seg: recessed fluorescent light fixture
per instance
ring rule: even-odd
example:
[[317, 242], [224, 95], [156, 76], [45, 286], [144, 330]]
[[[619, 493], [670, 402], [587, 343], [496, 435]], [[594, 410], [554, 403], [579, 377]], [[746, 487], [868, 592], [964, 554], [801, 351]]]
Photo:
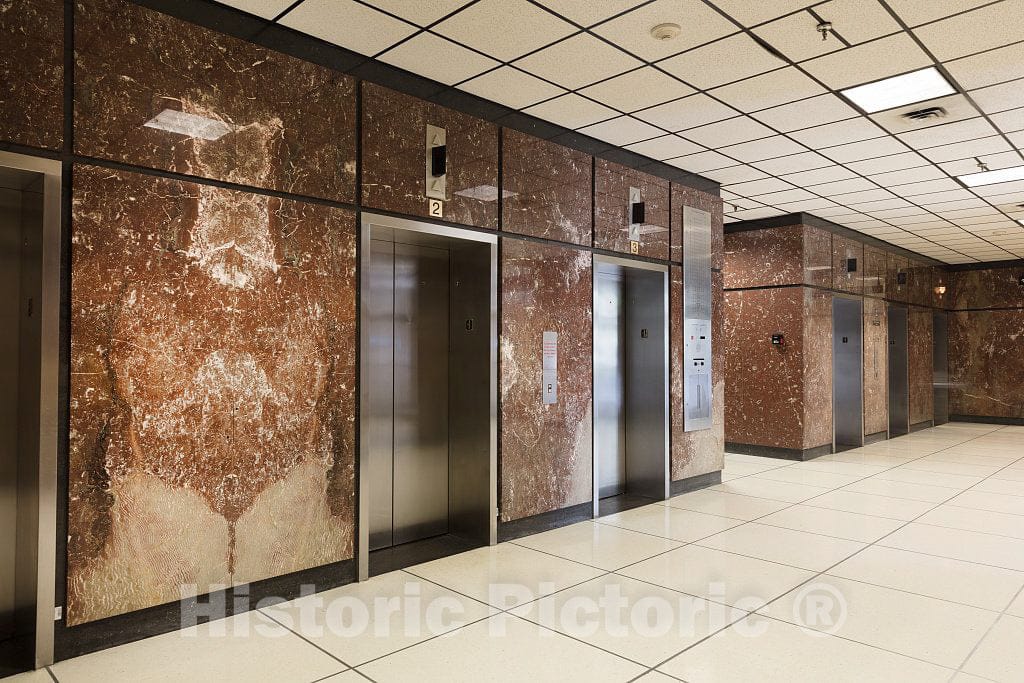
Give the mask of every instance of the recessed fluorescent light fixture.
[[973, 187], [1019, 180], [1024, 180], [1024, 166], [1017, 166], [1008, 168], [957, 176], [958, 180], [968, 187]]
[[232, 126], [222, 121], [177, 110], [165, 109], [143, 125], [147, 127], [210, 141], [217, 140], [232, 131]]
[[936, 68], [929, 67], [921, 70], [839, 91], [848, 99], [869, 114], [956, 93], [954, 88]]

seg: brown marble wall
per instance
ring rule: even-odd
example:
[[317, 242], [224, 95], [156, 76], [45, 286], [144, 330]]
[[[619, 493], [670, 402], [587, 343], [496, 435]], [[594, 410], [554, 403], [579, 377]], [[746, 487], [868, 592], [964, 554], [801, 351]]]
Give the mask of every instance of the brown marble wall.
[[711, 429], [688, 432], [684, 431], [683, 350], [681, 339], [683, 321], [682, 288], [682, 267], [671, 266], [670, 325], [671, 354], [670, 365], [670, 417], [672, 450], [670, 466], [672, 482], [720, 470], [724, 467], [725, 379], [725, 303], [721, 272], [712, 272], [712, 423]]
[[[80, 154], [251, 186], [347, 202], [354, 201], [355, 159], [355, 80], [343, 74], [190, 24], [123, 0], [77, 0], [76, 9], [75, 151]], [[190, 134], [145, 125], [162, 114], [172, 129], [183, 124]]]
[[74, 173], [71, 290], [70, 477], [67, 622], [72, 625], [209, 592], [219, 584], [236, 585], [352, 558], [354, 514], [355, 223], [351, 211], [80, 165]]
[[1020, 340], [1024, 338], [1024, 309], [1015, 310], [959, 311], [949, 314], [949, 341], [948, 350], [950, 377], [953, 387], [950, 392], [950, 415], [1024, 418], [1024, 355], [1020, 350]]
[[[833, 259], [832, 268], [834, 289], [855, 294], [864, 294], [864, 245], [860, 242], [843, 236], [833, 235], [832, 241]], [[853, 272], [849, 271], [850, 260], [855, 260], [855, 268]]]
[[931, 265], [925, 262], [911, 259], [909, 263], [908, 280], [908, 293], [907, 298], [909, 303], [920, 306], [931, 306], [933, 297], [933, 269]]
[[804, 284], [827, 288], [833, 287], [833, 268], [832, 233], [822, 229], [804, 225]]
[[933, 327], [933, 313], [931, 309], [913, 307], [909, 310], [908, 321], [909, 394], [909, 418], [912, 425], [934, 420], [934, 391], [933, 380], [934, 376], [933, 359], [934, 350]]
[[803, 448], [807, 449], [833, 443], [832, 380], [832, 294], [826, 291], [803, 288], [803, 394], [802, 398], [803, 414]]
[[447, 152], [446, 197], [443, 207], [444, 219], [451, 222], [493, 229], [498, 228], [498, 128], [493, 124], [441, 106], [364, 81], [362, 85], [363, 100], [362, 201], [365, 206], [416, 216], [429, 216], [428, 200], [425, 194], [426, 125], [431, 125], [445, 129]]
[[[909, 260], [903, 256], [887, 253], [886, 260], [886, 298], [899, 302], [907, 302], [909, 298], [909, 284], [910, 280], [909, 269]], [[901, 283], [901, 273], [904, 277]]]
[[[933, 268], [933, 288], [931, 296], [931, 305], [936, 308], [944, 309], [948, 309], [952, 307], [952, 301], [954, 294], [952, 291], [952, 281], [951, 277], [953, 274], [940, 267]], [[940, 289], [944, 287], [944, 292]]]
[[949, 307], [954, 310], [1000, 308], [1017, 308], [1024, 307], [1024, 285], [1020, 285], [1019, 278], [1024, 277], [1024, 267], [1013, 267], [957, 271], [948, 274], [951, 281], [948, 293]]
[[887, 431], [888, 427], [888, 359], [887, 303], [879, 299], [864, 298], [863, 373], [864, 434], [869, 435]]
[[60, 0], [4, 0], [0, 5], [0, 140], [31, 146], [58, 149], [63, 145], [63, 96], [64, 80], [63, 47], [64, 3]]
[[[727, 290], [724, 297], [724, 341], [726, 386], [725, 419], [725, 440], [731, 442], [800, 450], [804, 448], [804, 401], [805, 287], [772, 289]], [[770, 338], [773, 333], [785, 334], [785, 346], [772, 346]]]
[[669, 259], [669, 209], [670, 185], [668, 181], [603, 159], [597, 159], [595, 165], [594, 214], [594, 247], [630, 254], [629, 229], [629, 195], [631, 186], [638, 189], [645, 206], [645, 223], [640, 226], [639, 255], [664, 260]]
[[887, 280], [887, 255], [885, 251], [869, 245], [864, 246], [864, 264], [863, 268], [864, 288], [864, 294], [868, 296], [885, 297]]
[[592, 245], [592, 157], [581, 152], [510, 129], [502, 129], [503, 190], [502, 229], [510, 232], [588, 246]]
[[[501, 268], [502, 286], [501, 354], [501, 521], [510, 521], [590, 501], [592, 497], [593, 452], [592, 441], [592, 254], [576, 249], [508, 238], [502, 240]], [[558, 402], [547, 406], [542, 402], [542, 338], [544, 330], [558, 332], [557, 366]]]
[[799, 284], [803, 283], [804, 275], [803, 245], [804, 239], [804, 226], [795, 225], [784, 227], [729, 233], [724, 236], [724, 281], [726, 289]]
[[711, 214], [712, 227], [711, 254], [712, 268], [721, 270], [724, 266], [723, 243], [723, 228], [724, 224], [723, 203], [720, 197], [688, 187], [672, 183], [671, 187], [672, 195], [672, 205], [670, 251], [672, 261], [681, 262], [683, 257], [683, 232], [682, 219], [684, 205], [707, 211]]

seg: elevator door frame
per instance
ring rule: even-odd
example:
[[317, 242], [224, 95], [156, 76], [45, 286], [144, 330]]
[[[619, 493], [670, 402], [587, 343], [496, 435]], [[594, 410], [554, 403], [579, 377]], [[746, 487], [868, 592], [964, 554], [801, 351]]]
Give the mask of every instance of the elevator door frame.
[[[663, 384], [664, 388], [663, 405], [664, 424], [663, 447], [664, 458], [661, 467], [664, 483], [663, 490], [658, 491], [661, 499], [667, 499], [670, 495], [670, 444], [669, 440], [670, 426], [669, 386], [670, 378], [670, 350], [669, 272], [667, 266], [648, 262], [610, 256], [595, 254], [593, 258], [594, 282], [592, 306], [594, 310], [593, 325], [594, 339], [596, 339], [598, 302], [597, 273], [601, 264], [610, 264], [626, 269], [631, 268], [656, 272], [662, 275], [663, 289], [663, 305], [662, 309], [664, 347], [663, 364], [664, 369]], [[599, 436], [597, 426], [600, 418], [598, 404], [595, 396], [594, 407], [594, 429], [592, 489], [593, 507], [593, 518], [600, 517], [600, 485], [601, 481]], [[593, 369], [596, 380], [596, 365]], [[628, 482], [628, 468], [626, 480]], [[628, 453], [626, 461], [628, 466]]]
[[[362, 408], [371, 404], [370, 382], [366, 381], [371, 349], [370, 325], [363, 323], [370, 320], [370, 302], [366, 287], [370, 280], [372, 239], [392, 241], [394, 231], [401, 231], [418, 234], [426, 238], [430, 236], [485, 244], [489, 246], [490, 264], [489, 321], [489, 392], [489, 482], [488, 544], [497, 544], [497, 525], [498, 495], [497, 491], [498, 393], [498, 266], [497, 235], [406, 219], [362, 212], [360, 224], [360, 327], [359, 386], [360, 407], [359, 416], [359, 453], [358, 472], [368, 474], [371, 460], [370, 440], [362, 436], [370, 434], [369, 411]], [[370, 577], [369, 537], [370, 533], [370, 476], [358, 476], [357, 561], [357, 580], [364, 581]]]
[[[889, 438], [909, 434], [909, 307], [889, 303], [887, 308], [888, 378], [888, 420]], [[902, 367], [894, 368], [900, 355], [904, 358]], [[894, 312], [896, 312], [895, 318], [901, 320], [901, 325], [894, 325]], [[901, 354], [895, 353], [896, 350], [902, 350]]]
[[[864, 409], [863, 398], [864, 307], [863, 298], [834, 294], [832, 303], [833, 337], [833, 452], [862, 446], [864, 442]], [[856, 408], [856, 416], [851, 418], [848, 411], [850, 407]], [[836, 314], [845, 308], [850, 309], [841, 315]], [[849, 346], [851, 342], [841, 340], [853, 338], [853, 346]], [[857, 367], [851, 371], [850, 362]], [[855, 310], [857, 314], [849, 316]], [[849, 353], [843, 354], [845, 348]]]
[[59, 161], [0, 151], [0, 167], [43, 175], [43, 205], [40, 265], [41, 279], [41, 300], [38, 307], [40, 317], [39, 396], [39, 443], [38, 466], [32, 482], [37, 500], [38, 518], [32, 521], [36, 531], [36, 561], [34, 665], [37, 669], [53, 663], [56, 596], [57, 484], [58, 418], [60, 365], [60, 348], [62, 209], [62, 165]]

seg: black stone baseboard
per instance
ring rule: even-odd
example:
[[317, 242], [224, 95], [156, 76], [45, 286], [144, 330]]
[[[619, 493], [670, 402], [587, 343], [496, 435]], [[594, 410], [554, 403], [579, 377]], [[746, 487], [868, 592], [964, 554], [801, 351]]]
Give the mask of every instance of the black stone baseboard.
[[708, 487], [722, 483], [722, 471], [717, 471], [673, 481], [670, 486], [670, 493], [674, 496]]
[[[225, 590], [139, 610], [71, 627], [65, 626], [63, 621], [55, 624], [55, 662], [181, 629], [183, 625], [204, 623], [255, 609], [260, 601], [274, 599], [289, 600], [299, 597], [304, 586], [312, 586], [316, 593], [353, 582], [356, 578], [356, 565], [353, 559], [238, 586]], [[205, 616], [214, 612], [216, 617]]]
[[881, 431], [872, 434], [864, 435], [864, 445], [866, 445], [886, 440], [888, 437], [888, 431]]
[[912, 433], [933, 427], [935, 423], [931, 420], [928, 420], [911, 425], [909, 429], [910, 433]]
[[832, 445], [828, 444], [804, 450], [775, 447], [752, 444], [746, 444], [730, 442], [726, 442], [725, 447], [726, 452], [799, 461], [810, 460], [833, 452]]
[[498, 529], [498, 541], [503, 542], [550, 530], [593, 518], [593, 503], [590, 501], [573, 506], [507, 522], [499, 522]]
[[967, 422], [989, 424], [1007, 425], [1024, 426], [1024, 417], [981, 416], [967, 415], [954, 415], [949, 416], [949, 422]]
[[376, 576], [478, 548], [488, 545], [486, 541], [475, 540], [451, 534], [446, 534], [429, 538], [371, 551], [369, 555], [369, 576]]

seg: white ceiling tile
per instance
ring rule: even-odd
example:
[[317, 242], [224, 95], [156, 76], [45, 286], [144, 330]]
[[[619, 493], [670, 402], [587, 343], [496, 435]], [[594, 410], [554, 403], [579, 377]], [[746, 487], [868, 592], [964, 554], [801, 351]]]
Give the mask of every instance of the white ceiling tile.
[[[657, 0], [594, 27], [593, 32], [609, 40], [633, 54], [652, 62], [734, 33], [738, 30], [734, 24], [700, 0]], [[650, 36], [650, 29], [662, 23], [676, 23], [680, 28], [680, 34], [671, 39], [662, 41]]]
[[500, 64], [496, 61], [428, 32], [422, 32], [379, 56], [381, 61], [445, 84], [451, 85], [473, 77]]
[[752, 116], [782, 132], [787, 132], [856, 117], [861, 115], [837, 96], [830, 94], [825, 94], [815, 97], [757, 112]]
[[703, 151], [701, 147], [676, 135], [665, 135], [649, 140], [627, 145], [627, 149], [654, 159], [661, 160], [699, 152]]
[[570, 89], [577, 89], [641, 66], [641, 62], [612, 46], [592, 36], [585, 34], [578, 34], [516, 61], [516, 66], [541, 77]]
[[[887, 199], [854, 204], [854, 208], [864, 212], [872, 214], [877, 211], [881, 211], [909, 207], [909, 203], [901, 199], [896, 198], [892, 199]], [[837, 198], [841, 201], [841, 197]]]
[[1024, 107], [1024, 78], [1013, 81], [972, 91], [969, 94], [983, 111], [989, 114], [1016, 108]]
[[579, 129], [581, 133], [610, 143], [617, 146], [622, 146], [661, 135], [662, 131], [648, 124], [628, 116], [620, 117]]
[[676, 79], [652, 67], [643, 67], [587, 87], [580, 91], [584, 95], [627, 113], [643, 109], [692, 94], [694, 90]]
[[1007, 133], [1007, 137], [1015, 147], [1019, 150], [1024, 150], [1024, 132], [1019, 131]]
[[987, 210], [989, 207], [985, 201], [976, 197], [969, 197], [971, 198], [931, 204], [928, 210], [945, 215], [945, 211], [951, 211], [968, 208], [984, 208]]
[[923, 130], [904, 133], [897, 135], [901, 140], [915, 149], [922, 149], [951, 144], [999, 134], [984, 118], [977, 117], [972, 119], [931, 127]]
[[523, 110], [527, 113], [547, 121], [573, 129], [617, 116], [618, 112], [597, 103], [593, 102], [573, 93], [570, 93], [536, 105]]
[[[1021, 165], [1021, 157], [1017, 152], [1012, 151], [995, 154], [987, 155], [981, 160], [992, 170], [996, 170]], [[965, 158], [960, 160], [941, 163], [938, 166], [951, 175], [965, 175], [979, 171], [977, 164], [973, 159]]]
[[[999, 129], [1005, 133], [1015, 132], [1024, 130], [1024, 108], [1020, 108], [991, 115], [990, 119]], [[1017, 147], [1022, 147], [1019, 143]]]
[[483, 98], [517, 109], [523, 108], [566, 92], [563, 89], [541, 80], [531, 75], [508, 66], [503, 66], [459, 85], [459, 88]]
[[773, 0], [769, 1], [753, 0], [716, 0], [716, 5], [745, 26], [750, 27], [812, 5], [814, 1], [804, 0]]
[[814, 12], [824, 20], [832, 23], [833, 29], [844, 39], [852, 44], [860, 43], [902, 30], [900, 26], [877, 0], [833, 0], [814, 7]]
[[670, 131], [674, 132], [733, 117], [739, 113], [735, 110], [701, 93], [693, 95], [634, 113], [636, 117]]
[[710, 94], [745, 112], [753, 112], [824, 93], [825, 89], [794, 67], [786, 67], [712, 90]]
[[876, 174], [870, 176], [871, 180], [885, 187], [893, 187], [910, 183], [916, 183], [931, 180], [946, 178], [947, 176], [942, 170], [932, 165], [928, 165], [914, 168], [899, 170]]
[[[841, 195], [847, 193], [858, 192], [877, 189], [877, 185], [868, 180], [856, 177], [848, 179], [811, 186], [816, 193], [827, 196], [832, 196]], [[838, 201], [842, 201], [840, 197], [836, 197]]]
[[745, 78], [784, 66], [784, 62], [771, 54], [755, 41], [744, 34], [737, 34], [659, 62], [658, 66], [699, 88], [705, 89]]
[[760, 208], [751, 210], [735, 212], [732, 215], [737, 221], [754, 220], [784, 215], [781, 211], [770, 208]]
[[[887, 130], [894, 133], [902, 133], [921, 130], [962, 120], [978, 117], [978, 109], [968, 101], [964, 95], [956, 94], [940, 98], [896, 108], [873, 114], [869, 117]], [[907, 118], [903, 115], [932, 107], [938, 107], [945, 111], [944, 115], [923, 120]]]
[[[999, 215], [998, 211], [986, 205], [987, 206], [978, 206], [971, 208], [966, 208], [962, 209], [935, 211], [940, 215], [951, 220], [955, 220], [979, 216], [984, 216]], [[936, 207], [932, 207], [934, 211]]]
[[921, 150], [921, 154], [935, 163], [976, 157], [1008, 151], [1012, 148], [1001, 136], [988, 137]]
[[1000, 196], [1004, 194], [1015, 193], [1020, 193], [1022, 197], [1022, 201], [1024, 201], [1024, 180], [1013, 181], [983, 186], [972, 188], [977, 195], [984, 197]]
[[805, 62], [801, 66], [814, 76], [834, 89], [841, 89], [912, 71], [932, 65], [931, 59], [918, 46], [908, 34], [901, 33], [891, 36], [833, 53]]
[[930, 206], [934, 204], [941, 204], [958, 200], [969, 199], [973, 197], [970, 191], [960, 189], [956, 190], [948, 190], [941, 192], [918, 195], [913, 198], [913, 203], [923, 206]]
[[684, 137], [711, 148], [720, 147], [774, 135], [772, 130], [746, 116], [742, 116], [686, 130], [681, 133]]
[[274, 19], [292, 4], [295, 0], [221, 0], [221, 3], [267, 19]]
[[669, 164], [688, 171], [696, 173], [701, 173], [727, 167], [735, 164], [735, 160], [731, 159], [713, 151], [706, 151], [700, 153], [673, 158], [664, 162]]
[[372, 56], [411, 35], [418, 30], [415, 26], [382, 13], [352, 0], [306, 0], [288, 13], [279, 23], [285, 26], [362, 54]]
[[420, 26], [426, 26], [468, 4], [469, 0], [417, 0], [413, 2], [406, 0], [370, 0], [369, 4]]
[[769, 175], [760, 170], [747, 165], [737, 165], [709, 172], [706, 176], [724, 185], [745, 182], [765, 178]]
[[831, 208], [838, 207], [838, 205], [827, 199], [818, 197], [814, 197], [809, 199], [793, 202], [789, 202], [776, 205], [777, 207], [790, 212], [804, 211], [815, 212]]
[[[872, 210], [870, 214], [878, 218], [890, 222], [896, 225], [906, 225], [913, 224], [913, 219], [920, 220], [922, 216], [929, 217], [930, 215], [922, 212], [921, 208], [914, 206], [909, 207], [902, 207], [887, 209], [880, 209]], [[911, 223], [904, 223], [902, 219], [911, 219]]]
[[[584, 2], [577, 0], [540, 0], [539, 4], [549, 8], [564, 17], [583, 26], [590, 26], [598, 22], [635, 7], [635, 0], [588, 0]], [[404, 2], [409, 2], [409, 0], [398, 0]]]
[[928, 164], [928, 161], [915, 152], [905, 152], [883, 157], [852, 162], [847, 164], [853, 170], [865, 175], [886, 172], [911, 168]]
[[884, 136], [887, 132], [865, 117], [859, 117], [806, 129], [790, 132], [791, 137], [808, 146], [817, 149]]
[[816, 169], [789, 174], [783, 176], [784, 179], [797, 185], [803, 187], [808, 187], [848, 179], [855, 178], [857, 174], [842, 166], [836, 165], [832, 165], [822, 168]]
[[798, 12], [762, 25], [752, 31], [792, 61], [798, 62], [842, 49], [845, 45], [837, 39], [821, 41], [816, 28], [820, 21], [808, 12]]
[[962, 189], [961, 185], [952, 179], [946, 178], [937, 179], [902, 185], [890, 188], [892, 192], [902, 197], [910, 197], [944, 191]]
[[849, 208], [837, 205], [837, 207], [820, 209], [815, 212], [818, 216], [825, 218], [831, 218], [848, 214], [850, 210]]
[[830, 197], [838, 203], [850, 206], [864, 203], [896, 198], [894, 194], [882, 189], [872, 189], [849, 193], [845, 193], [841, 195], [834, 194]]
[[1024, 15], [1024, 0], [1005, 0], [914, 29], [914, 33], [940, 61], [946, 61], [966, 55], [1001, 46], [1021, 40], [1021, 19]]
[[828, 160], [813, 152], [804, 152], [775, 158], [770, 158], [755, 162], [755, 166], [774, 175], [790, 174], [813, 169], [823, 168], [831, 164]]
[[481, 0], [435, 26], [431, 30], [503, 61], [510, 61], [574, 33], [578, 29], [554, 15], [523, 0]]
[[[780, 173], [795, 172], [828, 165], [829, 161], [819, 158], [812, 161], [809, 156], [801, 154], [807, 150], [801, 145], [781, 135], [775, 136], [738, 144], [723, 148], [721, 152], [746, 163], [759, 162], [758, 167], [771, 173]], [[786, 161], [780, 161], [775, 158], [786, 156]], [[770, 164], [762, 162], [770, 159], [775, 160]], [[800, 156], [799, 160], [793, 157]]]
[[764, 179], [741, 183], [729, 186], [729, 190], [739, 195], [747, 197], [781, 191], [794, 188], [794, 186], [777, 178], [768, 178]]
[[1024, 64], [1024, 42], [948, 62], [945, 66], [953, 78], [967, 91], [1011, 80], [1021, 78], [1021, 64]]
[[767, 205], [776, 206], [780, 204], [804, 200], [817, 199], [816, 195], [804, 189], [798, 188], [778, 192], [755, 196], [754, 199]]
[[839, 163], [845, 163], [877, 157], [886, 156], [908, 151], [906, 145], [891, 137], [883, 137], [824, 149], [820, 152]]

